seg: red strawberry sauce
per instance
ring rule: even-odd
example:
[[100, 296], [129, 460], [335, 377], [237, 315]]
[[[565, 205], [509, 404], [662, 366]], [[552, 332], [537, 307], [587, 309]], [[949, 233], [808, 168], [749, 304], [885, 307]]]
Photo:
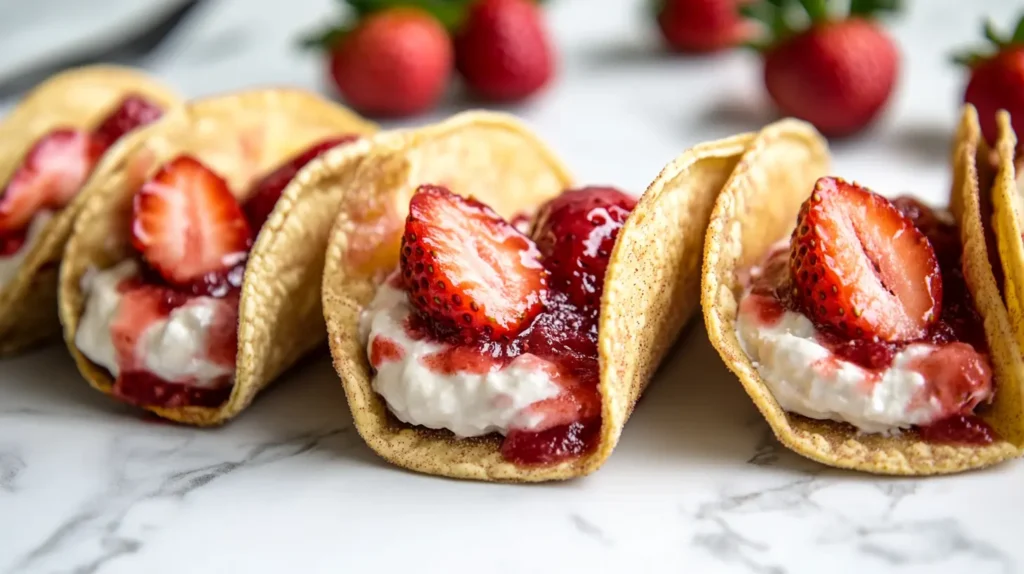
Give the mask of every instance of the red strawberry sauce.
[[[174, 310], [196, 301], [197, 295], [154, 282], [145, 274], [127, 278], [118, 283], [118, 290], [123, 297], [116, 316], [110, 325], [111, 337], [116, 350], [119, 373], [112, 390], [114, 396], [130, 404], [167, 407], [195, 406], [216, 407], [226, 401], [232, 390], [231, 375], [200, 384], [194, 380], [167, 381], [148, 371], [137, 352], [138, 339], [155, 323], [166, 320]], [[216, 306], [217, 320], [209, 332], [205, 361], [233, 367], [237, 344], [237, 321], [238, 289], [236, 285], [220, 296], [224, 303]]]
[[[422, 359], [426, 366], [437, 373], [448, 375], [459, 372], [487, 373], [506, 367], [516, 358], [528, 353], [545, 360], [547, 364], [538, 361], [538, 368], [547, 368], [553, 381], [563, 387], [563, 392], [557, 396], [532, 406], [545, 414], [546, 420], [554, 420], [561, 423], [538, 431], [510, 429], [502, 445], [502, 454], [509, 461], [524, 465], [552, 464], [588, 453], [596, 446], [600, 428], [600, 399], [598, 387], [597, 323], [592, 314], [585, 314], [569, 302], [565, 293], [552, 293], [546, 307], [523, 332], [510, 341], [467, 344], [461, 340], [440, 335], [418, 314], [411, 314], [405, 324], [406, 335], [415, 340], [427, 339], [446, 344], [446, 348]], [[371, 364], [375, 352], [376, 338], [371, 348]]]
[[26, 241], [27, 237], [27, 228], [11, 232], [0, 232], [0, 257], [10, 257], [17, 253], [22, 247]]
[[370, 348], [370, 364], [375, 368], [386, 362], [393, 361], [399, 361], [404, 357], [405, 353], [404, 349], [395, 341], [389, 338], [382, 336], [377, 336], [372, 342]]
[[[956, 412], [952, 416], [917, 429], [921, 438], [931, 442], [957, 444], [989, 444], [998, 438], [995, 431], [972, 412], [978, 404], [977, 399], [964, 401], [972, 391], [986, 384], [992, 375], [987, 362], [957, 360], [966, 355], [988, 352], [982, 321], [974, 306], [963, 275], [961, 263], [962, 250], [957, 227], [941, 217], [928, 207], [910, 198], [898, 198], [892, 203], [910, 219], [931, 242], [939, 261], [943, 284], [943, 306], [940, 318], [921, 340], [892, 342], [863, 339], [850, 339], [819, 327], [818, 342], [833, 353], [833, 361], [846, 361], [862, 366], [876, 382], [891, 365], [896, 354], [912, 343], [930, 343], [941, 348], [914, 366], [934, 387], [933, 396], [942, 402], [944, 412]], [[788, 243], [769, 254], [759, 273], [750, 281], [750, 290], [741, 304], [747, 311], [754, 310], [763, 324], [770, 325], [778, 321], [787, 310], [801, 312], [790, 298], [788, 262], [789, 248]], [[959, 370], [958, 376], [949, 376], [950, 368]]]

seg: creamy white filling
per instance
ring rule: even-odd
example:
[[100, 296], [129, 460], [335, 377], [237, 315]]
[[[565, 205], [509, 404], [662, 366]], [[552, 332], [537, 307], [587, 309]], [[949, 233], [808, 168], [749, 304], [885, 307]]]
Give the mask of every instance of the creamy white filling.
[[557, 396], [562, 390], [550, 377], [544, 360], [532, 354], [521, 355], [506, 366], [486, 373], [458, 372], [452, 374], [438, 373], [424, 364], [423, 358], [447, 348], [441, 344], [425, 340], [414, 340], [406, 333], [404, 325], [412, 310], [405, 292], [384, 283], [378, 290], [375, 297], [361, 315], [360, 336], [370, 356], [373, 342], [377, 337], [386, 337], [403, 351], [399, 360], [386, 360], [376, 367], [377, 371], [372, 383], [373, 389], [384, 398], [391, 412], [401, 421], [434, 429], [447, 429], [460, 437], [480, 436], [494, 432], [505, 434], [511, 429], [536, 430], [544, 424], [543, 415], [528, 408], [535, 403]]
[[[188, 382], [197, 387], [208, 387], [222, 383], [222, 378], [233, 374], [233, 368], [206, 360], [208, 334], [216, 319], [217, 310], [221, 302], [209, 297], [197, 297], [170, 312], [167, 318], [153, 322], [140, 336], [135, 351], [141, 368], [168, 382]], [[128, 260], [103, 271], [91, 270], [82, 277], [82, 289], [86, 304], [75, 339], [76, 347], [89, 359], [107, 369], [115, 378], [120, 372], [117, 355], [111, 335], [111, 325], [117, 317], [122, 298], [118, 288], [121, 281], [137, 274], [139, 270], [136, 262]]]
[[34, 215], [27, 231], [25, 243], [15, 253], [0, 257], [0, 289], [16, 276], [26, 257], [39, 240], [44, 229], [54, 216], [53, 212], [46, 210], [41, 210]]
[[830, 359], [832, 352], [817, 342], [817, 330], [807, 316], [787, 310], [775, 324], [767, 325], [762, 322], [754, 306], [741, 305], [736, 327], [738, 339], [777, 401], [784, 410], [812, 418], [845, 421], [867, 433], [885, 433], [912, 426], [933, 422], [944, 415], [942, 405], [933, 397], [921, 400], [927, 383], [923, 375], [910, 367], [916, 362], [938, 348], [928, 344], [913, 344], [897, 353], [889, 367], [877, 374], [848, 361]]

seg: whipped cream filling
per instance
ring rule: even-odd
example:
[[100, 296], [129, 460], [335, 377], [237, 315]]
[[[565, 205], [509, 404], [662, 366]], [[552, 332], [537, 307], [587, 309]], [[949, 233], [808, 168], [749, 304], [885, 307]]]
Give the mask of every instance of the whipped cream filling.
[[[139, 367], [168, 382], [183, 382], [199, 387], [220, 386], [225, 376], [233, 375], [234, 367], [206, 360], [208, 334], [215, 321], [220, 301], [210, 297], [195, 297], [184, 305], [173, 309], [166, 318], [156, 320], [144, 329], [136, 344], [135, 355]], [[82, 289], [86, 304], [75, 338], [76, 347], [92, 361], [104, 367], [116, 378], [120, 372], [120, 366], [111, 333], [111, 325], [117, 318], [123, 296], [117, 287], [121, 282], [140, 273], [135, 261], [128, 260], [101, 271], [91, 270], [82, 277]]]
[[14, 253], [7, 256], [0, 256], [0, 288], [9, 283], [17, 274], [27, 256], [38, 242], [41, 237], [43, 231], [54, 216], [54, 212], [47, 210], [41, 210], [34, 215], [28, 228], [24, 244]]
[[784, 410], [812, 418], [848, 422], [862, 431], [870, 433], [888, 433], [902, 428], [934, 422], [947, 414], [938, 400], [927, 396], [927, 382], [922, 374], [911, 367], [922, 358], [936, 351], [938, 347], [928, 344], [912, 344], [897, 353], [890, 366], [879, 372], [870, 372], [854, 363], [834, 358], [832, 351], [817, 342], [817, 329], [807, 317], [800, 313], [788, 310], [772, 325], [761, 322], [755, 306], [741, 303], [736, 326], [738, 339], [777, 401]]
[[384, 282], [379, 288], [373, 300], [362, 313], [360, 324], [360, 337], [372, 359], [374, 340], [383, 337], [399, 349], [398, 356], [379, 360], [371, 387], [384, 398], [390, 411], [402, 422], [434, 429], [447, 429], [460, 437], [480, 436], [494, 432], [507, 434], [510, 429], [541, 430], [545, 427], [545, 416], [530, 409], [531, 405], [557, 396], [563, 390], [548, 373], [557, 372], [547, 361], [531, 354], [521, 355], [503, 367], [498, 366], [487, 372], [438, 372], [427, 365], [423, 359], [448, 348], [445, 344], [423, 339], [415, 341], [405, 330], [406, 319], [413, 313], [405, 292]]

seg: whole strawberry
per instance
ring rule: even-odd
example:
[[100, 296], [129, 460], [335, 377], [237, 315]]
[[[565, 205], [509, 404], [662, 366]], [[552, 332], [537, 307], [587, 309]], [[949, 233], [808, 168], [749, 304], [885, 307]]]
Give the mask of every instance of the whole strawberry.
[[521, 100], [536, 93], [549, 82], [554, 72], [555, 58], [551, 42], [539, 7], [531, 0], [479, 0], [471, 6], [455, 37], [456, 67], [472, 92], [483, 98], [494, 101], [512, 101]]
[[550, 273], [550, 285], [568, 295], [570, 301], [582, 310], [596, 315], [599, 310], [606, 270], [620, 230], [636, 204], [635, 198], [615, 188], [600, 186], [591, 186], [566, 191], [542, 206], [538, 212], [532, 235]]
[[995, 49], [990, 51], [963, 54], [957, 57], [956, 61], [970, 68], [970, 79], [964, 94], [964, 101], [973, 105], [977, 110], [983, 135], [990, 144], [994, 144], [997, 136], [996, 112], [1001, 109], [1007, 110], [1011, 115], [1014, 131], [1018, 134], [1024, 133], [1024, 17], [1021, 17], [1011, 37], [1000, 36], [989, 21], [984, 26], [984, 34]]
[[804, 29], [793, 29], [789, 16], [796, 5], [784, 0], [768, 0], [743, 7], [743, 12], [765, 22], [773, 37], [762, 47], [764, 66], [764, 81], [768, 94], [781, 113], [808, 121], [826, 136], [840, 137], [857, 133], [876, 119], [889, 100], [897, 80], [900, 54], [892, 40], [873, 18], [877, 13], [896, 9], [894, 0], [851, 0], [847, 15], [837, 16], [827, 0], [799, 0], [798, 4], [807, 13], [809, 24]]
[[334, 28], [306, 42], [324, 48], [329, 53], [329, 73], [338, 92], [351, 107], [364, 114], [381, 117], [409, 116], [427, 111], [435, 106], [447, 87], [453, 64], [452, 46], [445, 29], [433, 15], [418, 8], [401, 6], [360, 12], [358, 7], [364, 4], [351, 1], [357, 9], [356, 23], [350, 28]]
[[747, 38], [749, 27], [748, 23], [743, 20], [738, 12], [738, 6], [744, 2], [741, 0], [660, 0], [656, 5], [656, 19], [661, 32], [670, 49], [681, 52], [711, 52], [735, 46]]

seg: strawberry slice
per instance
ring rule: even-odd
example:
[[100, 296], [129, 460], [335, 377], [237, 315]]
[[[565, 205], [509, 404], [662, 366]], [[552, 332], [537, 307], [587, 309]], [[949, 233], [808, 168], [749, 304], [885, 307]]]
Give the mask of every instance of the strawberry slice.
[[21, 166], [16, 170], [0, 198], [0, 231], [15, 231], [25, 228], [40, 209], [58, 209], [66, 205], [80, 189], [105, 150], [105, 146], [100, 139], [87, 132], [62, 127], [38, 139], [28, 152]]
[[124, 98], [114, 110], [100, 122], [93, 132], [108, 146], [113, 144], [125, 134], [139, 127], [156, 121], [163, 115], [163, 111], [159, 106], [139, 94], [133, 94]]
[[315, 144], [298, 155], [292, 158], [256, 183], [251, 190], [243, 207], [252, 229], [256, 230], [260, 229], [274, 208], [284, 189], [304, 166], [324, 152], [343, 143], [349, 143], [357, 140], [359, 136], [355, 135], [346, 135], [328, 139]]
[[634, 198], [615, 188], [591, 186], [564, 192], [544, 205], [539, 211], [533, 235], [544, 258], [545, 265], [551, 272], [551, 287], [566, 293], [573, 304], [582, 309], [593, 313], [599, 310], [605, 274], [618, 234], [636, 203]]
[[523, 329], [542, 311], [548, 275], [539, 259], [540, 254], [535, 244], [487, 206], [475, 200], [461, 197], [440, 186], [424, 185], [413, 195], [402, 241], [401, 269], [411, 304], [428, 319], [439, 334], [460, 334], [464, 340], [497, 341], [512, 337]]
[[202, 281], [209, 274], [227, 272], [244, 260], [252, 241], [252, 233], [239, 204], [223, 179], [193, 157], [182, 155], [166, 164], [136, 193], [133, 204], [132, 243], [149, 265], [173, 285], [186, 286]]
[[942, 298], [942, 279], [937, 259], [931, 244], [912, 222], [885, 198], [855, 184], [834, 177], [823, 177], [818, 180], [810, 197], [802, 205], [792, 237], [789, 263], [793, 300], [818, 326], [835, 329], [846, 338], [903, 341], [921, 338], [940, 315]]

